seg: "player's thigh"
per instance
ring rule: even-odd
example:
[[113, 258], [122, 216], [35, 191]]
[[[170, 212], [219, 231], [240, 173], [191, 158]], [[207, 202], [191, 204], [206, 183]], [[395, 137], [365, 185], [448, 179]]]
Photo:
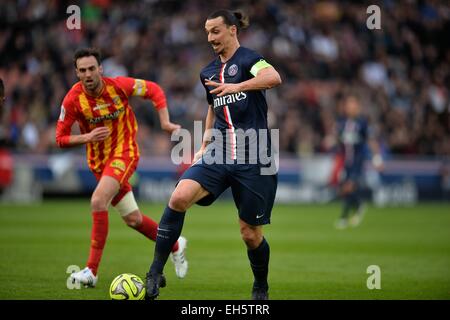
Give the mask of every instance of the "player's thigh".
[[185, 211], [195, 203], [209, 194], [209, 192], [205, 189], [204, 189], [200, 183], [194, 180], [190, 179], [181, 179], [172, 194], [169, 203], [169, 207], [175, 210]]
[[115, 181], [114, 185], [115, 185], [112, 196], [111, 196], [109, 188], [104, 190], [108, 192], [107, 197], [108, 204], [110, 203], [115, 206], [132, 190], [131, 186], [128, 181], [132, 175], [135, 171], [137, 166], [138, 160], [137, 158], [112, 158], [107, 161], [100, 176], [97, 173], [96, 176], [99, 181], [99, 183], [96, 189], [100, 195], [103, 189], [101, 185], [102, 181]]
[[180, 183], [185, 180], [192, 180], [198, 183], [208, 193], [203, 193], [197, 197], [195, 203], [203, 206], [207, 206], [211, 204], [230, 186], [229, 177], [229, 172], [227, 169], [226, 165], [220, 164], [197, 164], [186, 170], [180, 179]]
[[91, 201], [93, 206], [100, 204], [106, 204], [110, 202], [114, 196], [118, 193], [120, 189], [120, 185], [118, 181], [112, 177], [108, 176], [102, 176], [99, 181], [92, 195]]
[[250, 225], [257, 226], [270, 223], [271, 215], [276, 193], [278, 180], [277, 175], [261, 175], [258, 168], [252, 168], [249, 170], [243, 170], [238, 173], [233, 175], [233, 180], [231, 185], [233, 197], [239, 214], [240, 219]]
[[341, 191], [342, 195], [346, 195], [351, 193], [355, 191], [355, 181], [348, 179], [343, 182], [341, 186]]

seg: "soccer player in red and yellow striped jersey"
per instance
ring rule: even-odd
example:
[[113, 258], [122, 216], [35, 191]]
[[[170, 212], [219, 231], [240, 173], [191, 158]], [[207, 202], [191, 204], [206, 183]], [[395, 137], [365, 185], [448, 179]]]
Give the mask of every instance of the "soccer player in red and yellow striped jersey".
[[[126, 224], [152, 240], [156, 240], [158, 223], [141, 213], [135, 201], [129, 179], [136, 169], [139, 159], [139, 148], [136, 141], [137, 123], [134, 113], [128, 101], [130, 96], [138, 96], [152, 101], [158, 113], [162, 129], [170, 133], [179, 129], [180, 126], [170, 121], [165, 94], [159, 85], [155, 82], [125, 77], [108, 78], [102, 76], [103, 71], [100, 61], [100, 54], [96, 49], [80, 49], [75, 53], [74, 62], [77, 76], [80, 81], [73, 86], [64, 98], [56, 129], [56, 141], [59, 147], [64, 148], [86, 144], [88, 166], [95, 176], [98, 182], [91, 198], [91, 206], [93, 221], [90, 251], [86, 269], [72, 275], [72, 279], [88, 286], [95, 286], [97, 279], [97, 272], [108, 233], [108, 208], [111, 203], [119, 212]], [[187, 262], [184, 257], [184, 250], [186, 246], [186, 239], [181, 237], [173, 247], [172, 254], [177, 276], [184, 277], [187, 271]], [[71, 134], [71, 128], [75, 121], [79, 124], [81, 134]]]

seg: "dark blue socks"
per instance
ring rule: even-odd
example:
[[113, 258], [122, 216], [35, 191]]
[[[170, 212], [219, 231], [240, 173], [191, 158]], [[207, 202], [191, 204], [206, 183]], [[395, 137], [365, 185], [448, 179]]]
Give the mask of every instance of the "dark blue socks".
[[181, 233], [184, 221], [185, 216], [185, 212], [179, 212], [172, 209], [167, 206], [162, 217], [159, 223], [155, 249], [154, 258], [153, 262], [150, 268], [150, 273], [162, 273], [165, 265], [175, 243], [178, 239]]
[[251, 267], [254, 275], [255, 280], [254, 283], [254, 287], [268, 290], [268, 281], [267, 283], [269, 261], [270, 255], [270, 248], [268, 243], [264, 237], [263, 240], [257, 249], [250, 249], [247, 251], [250, 262]]

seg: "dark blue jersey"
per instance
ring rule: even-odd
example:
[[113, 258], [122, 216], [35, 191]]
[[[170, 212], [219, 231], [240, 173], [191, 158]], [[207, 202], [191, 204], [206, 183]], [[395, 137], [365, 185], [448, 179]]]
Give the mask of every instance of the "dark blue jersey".
[[[245, 155], [245, 160], [255, 161], [255, 152], [249, 152], [249, 148], [258, 145], [258, 140], [259, 129], [268, 129], [267, 120], [267, 110], [268, 108], [265, 95], [265, 90], [255, 90], [231, 94], [220, 97], [208, 92], [215, 88], [205, 86], [205, 79], [209, 79], [216, 82], [229, 83], [239, 83], [250, 79], [256, 76], [255, 65], [264, 62], [264, 58], [256, 52], [244, 47], [239, 47], [232, 57], [227, 62], [222, 63], [219, 56], [201, 70], [200, 79], [205, 88], [207, 101], [214, 108], [215, 118], [214, 128], [219, 130], [223, 136], [222, 143], [216, 138], [214, 148], [219, 148], [225, 146], [223, 150], [226, 157], [234, 160], [239, 159]], [[270, 150], [270, 136], [267, 131], [266, 139], [268, 140], [267, 146]], [[241, 134], [246, 131], [245, 135]]]
[[361, 116], [353, 119], [349, 118], [345, 118], [339, 119], [337, 127], [338, 131], [339, 147], [339, 151], [344, 157], [344, 166], [347, 168], [352, 168], [357, 171], [361, 172], [366, 153], [366, 145], [369, 134], [369, 129], [367, 120]]

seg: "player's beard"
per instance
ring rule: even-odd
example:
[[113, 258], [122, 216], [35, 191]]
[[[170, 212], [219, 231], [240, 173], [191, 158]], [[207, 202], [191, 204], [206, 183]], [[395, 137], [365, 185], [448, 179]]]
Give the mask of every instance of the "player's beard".
[[217, 43], [217, 45], [216, 45], [212, 43], [211, 44], [211, 45], [215, 53], [219, 55], [223, 53], [224, 49], [224, 47], [221, 43]]
[[87, 91], [94, 93], [97, 91], [100, 85], [100, 79], [96, 79], [92, 78], [94, 79], [89, 79], [92, 81], [85, 80], [84, 85]]

